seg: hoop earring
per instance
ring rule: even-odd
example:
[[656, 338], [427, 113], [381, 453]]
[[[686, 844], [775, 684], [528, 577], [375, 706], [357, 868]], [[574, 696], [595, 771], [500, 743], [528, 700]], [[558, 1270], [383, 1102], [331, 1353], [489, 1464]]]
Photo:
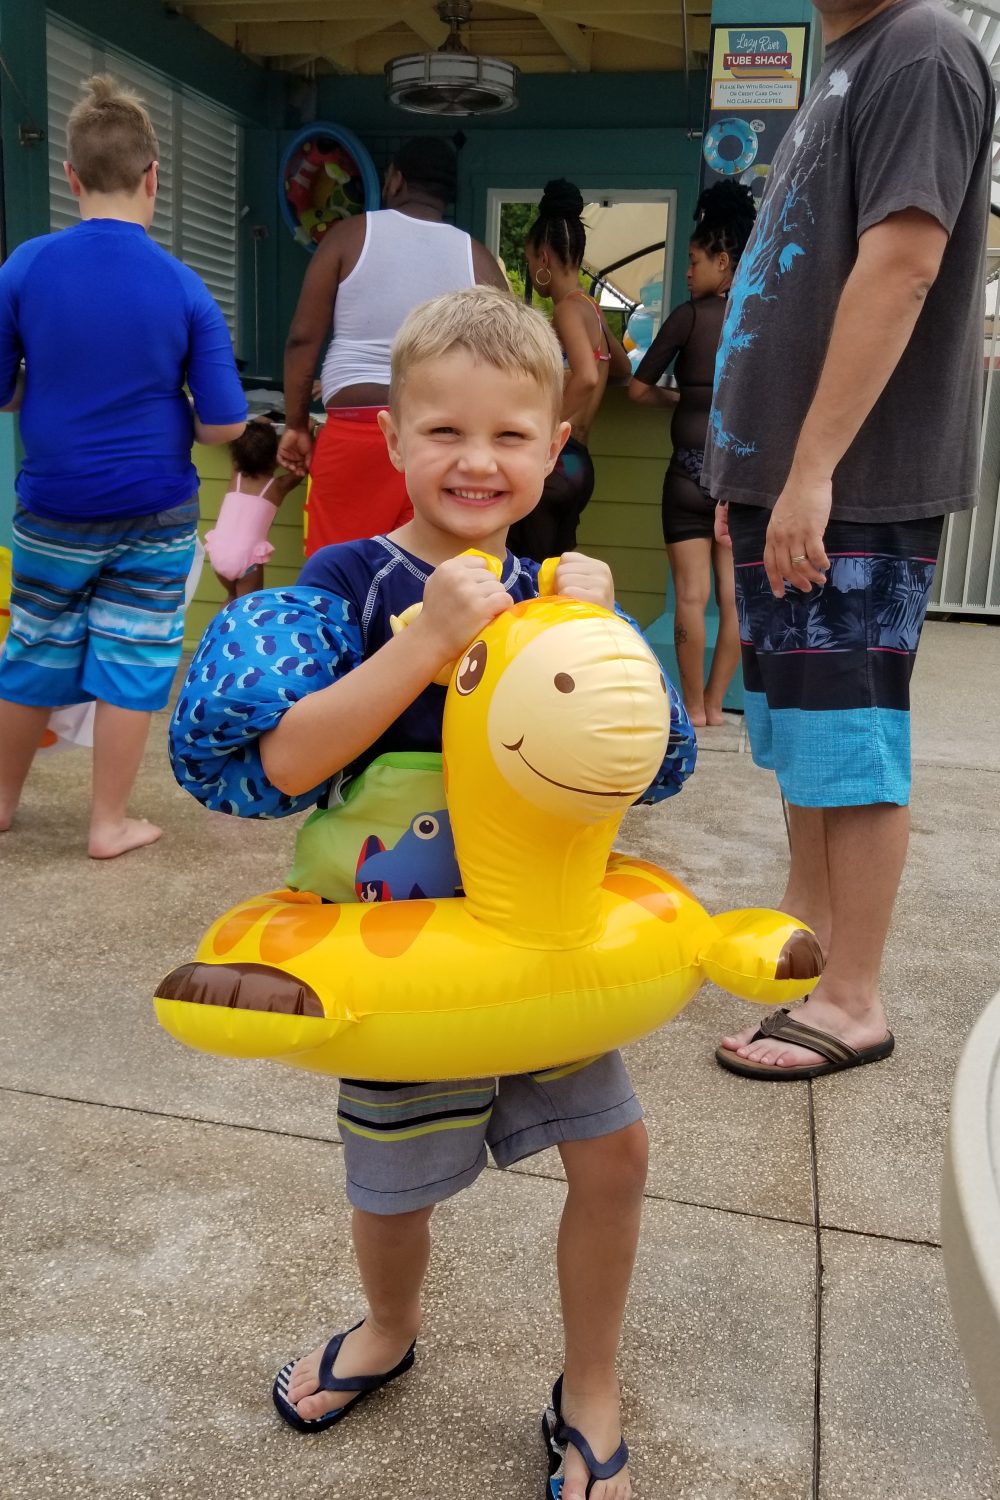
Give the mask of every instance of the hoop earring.
[[[551, 281], [551, 272], [547, 267], [543, 266], [535, 274], [533, 280], [536, 286], [539, 290], [543, 290], [548, 287]], [[544, 281], [541, 277], [544, 270]]]

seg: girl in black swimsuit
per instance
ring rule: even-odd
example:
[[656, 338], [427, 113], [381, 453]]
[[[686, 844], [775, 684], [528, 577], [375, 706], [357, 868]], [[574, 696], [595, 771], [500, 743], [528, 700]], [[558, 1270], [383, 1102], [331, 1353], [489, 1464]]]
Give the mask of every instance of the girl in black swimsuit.
[[[755, 206], [751, 190], [727, 179], [708, 188], [698, 200], [695, 231], [690, 240], [687, 282], [691, 298], [671, 312], [639, 365], [628, 389], [632, 401], [672, 410], [673, 453], [664, 480], [662, 502], [663, 529], [676, 595], [675, 640], [684, 701], [693, 725], [722, 724], [722, 701], [740, 658], [731, 551], [714, 541], [714, 503], [700, 485], [718, 347], [729, 288], [754, 222]], [[718, 636], [707, 683], [705, 679], [705, 612], [714, 575], [719, 614]], [[677, 390], [656, 384], [673, 361]]]
[[561, 419], [571, 423], [572, 432], [546, 482], [537, 508], [511, 529], [507, 544], [514, 553], [540, 561], [575, 549], [579, 519], [594, 490], [595, 470], [587, 445], [590, 429], [610, 377], [623, 382], [631, 373], [627, 353], [609, 331], [599, 306], [580, 286], [580, 269], [584, 256], [586, 233], [581, 219], [584, 203], [579, 188], [561, 178], [546, 184], [536, 220], [528, 231], [525, 249], [529, 286], [554, 301], [553, 326], [563, 348], [566, 373]]

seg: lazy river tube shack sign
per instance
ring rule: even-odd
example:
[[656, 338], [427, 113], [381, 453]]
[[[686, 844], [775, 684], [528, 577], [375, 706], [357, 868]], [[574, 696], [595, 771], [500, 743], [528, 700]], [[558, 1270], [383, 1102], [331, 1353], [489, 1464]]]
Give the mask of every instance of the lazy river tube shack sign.
[[722, 178], [733, 177], [750, 187], [759, 201], [774, 156], [802, 101], [810, 26], [756, 26], [713, 26], [711, 37], [711, 67], [703, 141], [702, 188]]

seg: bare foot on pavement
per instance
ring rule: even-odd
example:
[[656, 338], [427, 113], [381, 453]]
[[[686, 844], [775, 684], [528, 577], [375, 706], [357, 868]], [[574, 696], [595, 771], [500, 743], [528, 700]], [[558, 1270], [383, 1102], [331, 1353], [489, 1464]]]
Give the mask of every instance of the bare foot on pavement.
[[90, 857], [96, 859], [111, 859], [133, 850], [150, 845], [162, 837], [162, 829], [145, 819], [126, 818], [120, 824], [104, 825], [91, 829], [88, 847]]

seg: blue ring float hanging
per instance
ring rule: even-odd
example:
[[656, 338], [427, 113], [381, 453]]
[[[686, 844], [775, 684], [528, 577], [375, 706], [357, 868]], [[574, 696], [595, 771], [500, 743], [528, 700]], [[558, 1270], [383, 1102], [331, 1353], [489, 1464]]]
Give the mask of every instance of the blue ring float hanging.
[[321, 241], [330, 224], [358, 213], [377, 209], [381, 202], [380, 182], [373, 160], [359, 139], [347, 129], [325, 122], [316, 122], [298, 132], [289, 143], [282, 157], [278, 179], [278, 196], [282, 217], [296, 241], [311, 253]]
[[735, 176], [747, 170], [755, 160], [759, 149], [758, 135], [746, 120], [738, 117], [729, 117], [711, 123], [703, 142], [703, 156], [708, 166], [721, 176]]

